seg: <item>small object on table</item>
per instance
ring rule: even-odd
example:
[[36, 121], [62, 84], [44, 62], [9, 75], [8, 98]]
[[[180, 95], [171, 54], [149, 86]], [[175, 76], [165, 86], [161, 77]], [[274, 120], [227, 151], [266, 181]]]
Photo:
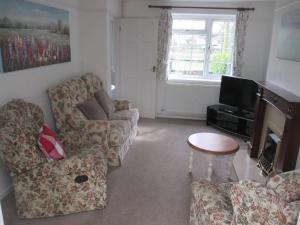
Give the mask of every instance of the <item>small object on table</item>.
[[234, 168], [233, 165], [233, 159], [234, 155], [239, 149], [239, 144], [233, 139], [224, 135], [213, 133], [197, 133], [190, 135], [187, 142], [192, 149], [191, 150], [189, 160], [189, 173], [192, 173], [194, 151], [201, 151], [207, 155], [208, 165], [208, 176], [207, 178], [210, 182], [213, 170], [213, 157], [222, 155], [224, 156], [228, 156], [227, 167], [227, 175], [230, 180], [231, 173]]

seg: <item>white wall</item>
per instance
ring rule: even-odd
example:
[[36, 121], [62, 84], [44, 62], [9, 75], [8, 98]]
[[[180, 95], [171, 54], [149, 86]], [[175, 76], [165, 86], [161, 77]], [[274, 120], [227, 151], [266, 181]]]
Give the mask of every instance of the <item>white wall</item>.
[[80, 13], [80, 25], [82, 34], [81, 39], [82, 37], [81, 47], [82, 49], [81, 54], [83, 62], [83, 67], [84, 71], [92, 72], [100, 76], [106, 89], [110, 86], [110, 49], [108, 32], [109, 26], [109, 14], [104, 11], [91, 11], [87, 10]]
[[275, 11], [275, 15], [273, 31], [271, 48], [270, 52], [268, 69], [267, 76], [267, 81], [274, 83], [279, 86], [290, 91], [299, 96], [300, 96], [300, 86], [299, 88], [300, 80], [299, 72], [300, 70], [300, 62], [293, 61], [289, 60], [285, 60], [277, 58], [277, 44], [278, 30], [280, 23], [282, 14], [291, 9], [300, 8], [300, 1], [296, 1], [277, 8]]
[[[300, 62], [291, 61], [289, 60], [285, 60], [277, 58], [277, 49], [278, 27], [279, 29], [282, 14], [291, 9], [300, 8], [300, 0], [294, 1], [289, 0], [285, 2], [285, 4], [281, 3], [277, 4], [275, 11], [274, 22], [273, 30], [272, 41], [270, 52], [267, 76], [266, 80], [275, 84], [299, 96], [300, 96], [300, 78], [299, 74], [300, 68]], [[300, 154], [298, 154], [298, 158], [296, 168], [300, 170]]]
[[[272, 29], [274, 3], [205, 3], [185, 2], [183, 3], [173, 2], [172, 5], [203, 6], [234, 7], [238, 7], [242, 6], [247, 7], [253, 7], [256, 9], [251, 16], [248, 25], [248, 32], [246, 37], [245, 64], [242, 72], [244, 77], [250, 78], [256, 80], [265, 80]], [[219, 86], [186, 85], [175, 85], [162, 83], [158, 83], [158, 92], [157, 111], [160, 115], [193, 118], [205, 118], [206, 112], [206, 108], [208, 105], [218, 103], [219, 91]], [[132, 17], [137, 18], [159, 18], [159, 9], [149, 9], [148, 4], [164, 4], [160, 1], [149, 1], [125, 0], [123, 3], [123, 17], [128, 18]], [[220, 13], [220, 11], [213, 11], [193, 10], [193, 12], [206, 13]], [[229, 13], [235, 13], [233, 10]]]

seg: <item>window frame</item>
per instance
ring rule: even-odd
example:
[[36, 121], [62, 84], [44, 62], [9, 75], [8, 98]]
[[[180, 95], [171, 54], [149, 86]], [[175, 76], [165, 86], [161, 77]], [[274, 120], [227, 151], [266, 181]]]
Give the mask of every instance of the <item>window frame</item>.
[[[181, 34], [197, 34], [201, 35], [201, 34], [206, 36], [206, 43], [204, 55], [203, 75], [181, 75], [171, 74], [168, 69], [167, 79], [169, 83], [195, 83], [214, 84], [218, 84], [221, 82], [221, 78], [219, 74], [209, 74], [210, 61], [211, 51], [210, 51], [212, 43], [212, 39], [213, 21], [230, 21], [236, 23], [236, 14], [194, 14], [172, 13], [173, 20], [203, 20], [206, 22], [205, 29], [201, 30], [194, 30], [172, 29], [172, 34], [176, 33]], [[234, 50], [235, 46], [233, 46], [231, 68], [231, 77], [233, 72], [233, 58]], [[168, 60], [168, 68], [170, 68], [170, 60]]]

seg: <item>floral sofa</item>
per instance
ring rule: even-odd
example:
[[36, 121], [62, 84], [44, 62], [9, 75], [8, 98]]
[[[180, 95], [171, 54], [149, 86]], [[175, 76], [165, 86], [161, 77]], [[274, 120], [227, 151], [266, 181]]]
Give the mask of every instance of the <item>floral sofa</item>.
[[190, 224], [193, 225], [276, 225], [296, 225], [298, 216], [300, 209], [300, 170], [278, 174], [271, 178], [268, 182], [266, 186], [253, 181], [242, 181], [235, 183], [227, 183], [215, 185], [205, 180], [196, 181], [192, 183], [192, 199], [190, 213]]
[[[66, 155], [66, 159], [49, 163], [44, 155], [40, 150], [37, 144], [38, 135], [44, 122], [43, 112], [38, 106], [21, 100], [13, 100], [0, 108], [0, 148], [2, 157], [12, 179], [17, 208], [17, 212], [20, 218], [32, 218], [49, 217], [97, 209], [100, 209], [106, 206], [106, 184], [107, 164], [104, 154], [98, 149], [102, 146], [95, 145], [91, 145], [87, 139], [80, 139], [80, 142], [74, 142], [74, 136], [80, 137], [74, 131], [71, 133], [61, 133], [60, 140], [63, 144]], [[79, 182], [75, 179], [85, 176], [88, 180]]]
[[[72, 79], [64, 82], [55, 87], [48, 89], [48, 94], [51, 104], [56, 126], [58, 130], [76, 130], [83, 136], [92, 136], [89, 141], [102, 145], [109, 165], [112, 166], [119, 166], [126, 154], [132, 141], [137, 134], [138, 128], [137, 124], [139, 117], [139, 113], [137, 109], [130, 107], [130, 103], [127, 101], [114, 101], [116, 110], [113, 114], [111, 120], [88, 120], [78, 108], [77, 105], [94, 96], [94, 93], [102, 89], [102, 82], [96, 75], [90, 74], [86, 74], [81, 77]], [[101, 131], [101, 135], [95, 135], [96, 131]]]

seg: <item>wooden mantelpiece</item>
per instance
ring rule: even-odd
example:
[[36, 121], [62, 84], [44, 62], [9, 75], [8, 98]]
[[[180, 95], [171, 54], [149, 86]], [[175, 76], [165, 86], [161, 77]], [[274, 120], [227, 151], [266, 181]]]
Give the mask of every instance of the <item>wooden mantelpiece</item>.
[[284, 114], [285, 118], [284, 130], [283, 131], [276, 169], [280, 171], [289, 171], [295, 169], [298, 154], [300, 145], [300, 97], [297, 96], [273, 84], [266, 82], [258, 82], [259, 88], [257, 95], [256, 116], [255, 116], [253, 132], [251, 138], [250, 149], [250, 157], [254, 158], [258, 157], [261, 140], [263, 129], [263, 125], [265, 117], [265, 113], [267, 104], [269, 104], [279, 110]]

